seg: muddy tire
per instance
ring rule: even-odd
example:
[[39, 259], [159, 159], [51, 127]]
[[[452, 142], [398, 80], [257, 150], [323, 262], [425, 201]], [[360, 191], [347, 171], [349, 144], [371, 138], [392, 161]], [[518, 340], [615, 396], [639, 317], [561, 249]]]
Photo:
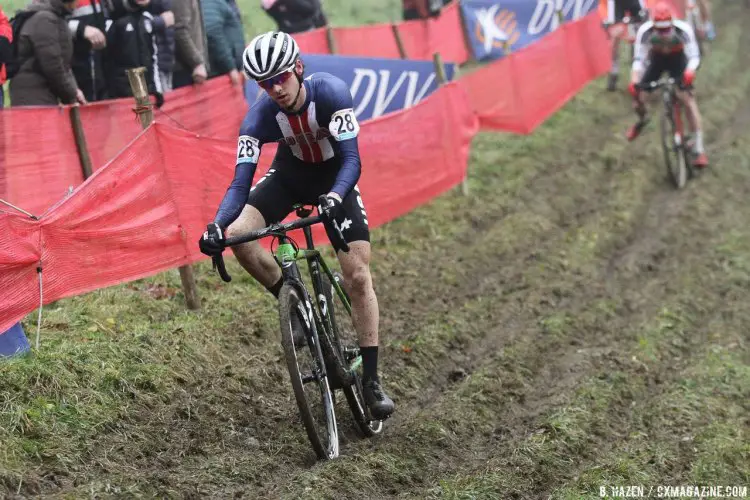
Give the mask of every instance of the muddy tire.
[[[346, 366], [352, 365], [359, 356], [358, 338], [346, 308], [326, 275], [323, 275], [323, 283], [329, 308], [330, 319], [334, 332], [334, 340], [340, 356]], [[371, 437], [382, 432], [383, 428], [383, 422], [371, 418], [364, 402], [361, 378], [361, 362], [352, 373], [350, 386], [345, 384], [342, 388], [355, 421], [358, 427], [365, 437]], [[338, 272], [333, 272], [334, 279], [343, 287], [344, 279]], [[350, 301], [347, 295], [346, 300]]]
[[686, 160], [682, 144], [675, 143], [675, 133], [673, 121], [668, 118], [666, 114], [662, 114], [660, 122], [660, 131], [661, 141], [665, 165], [667, 169], [668, 177], [677, 189], [681, 189], [686, 185], [688, 174]]
[[[332, 459], [337, 457], [339, 453], [338, 433], [333, 398], [328, 379], [324, 372], [324, 363], [317, 337], [313, 334], [312, 327], [314, 320], [302, 293], [294, 286], [286, 283], [279, 292], [279, 308], [281, 340], [293, 389], [301, 417], [311, 444], [319, 459]], [[307, 346], [296, 348], [294, 342], [294, 331], [301, 331], [307, 339]]]

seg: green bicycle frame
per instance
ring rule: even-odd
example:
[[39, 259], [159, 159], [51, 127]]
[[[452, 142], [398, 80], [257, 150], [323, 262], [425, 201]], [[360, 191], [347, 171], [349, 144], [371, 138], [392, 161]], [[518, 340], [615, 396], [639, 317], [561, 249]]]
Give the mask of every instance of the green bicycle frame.
[[[297, 249], [291, 243], [285, 242], [279, 244], [275, 254], [277, 260], [284, 268], [294, 262], [301, 260], [307, 260], [309, 264], [314, 260], [318, 261], [344, 306], [348, 314], [351, 315], [351, 305], [348, 298], [342, 289], [340, 284], [334, 277], [330, 269], [318, 250], [314, 249]], [[349, 369], [352, 372], [356, 371], [362, 363], [362, 357], [360, 353], [350, 364]], [[320, 310], [319, 305], [316, 300], [317, 316], [322, 319], [324, 316]]]
[[326, 275], [333, 286], [337, 294], [342, 301], [346, 309], [348, 314], [351, 314], [351, 304], [341, 288], [339, 283], [335, 279], [330, 269], [318, 250], [312, 249], [303, 249], [295, 250], [295, 247], [290, 243], [280, 243], [275, 254], [281, 264], [288, 264], [295, 261], [317, 259]]

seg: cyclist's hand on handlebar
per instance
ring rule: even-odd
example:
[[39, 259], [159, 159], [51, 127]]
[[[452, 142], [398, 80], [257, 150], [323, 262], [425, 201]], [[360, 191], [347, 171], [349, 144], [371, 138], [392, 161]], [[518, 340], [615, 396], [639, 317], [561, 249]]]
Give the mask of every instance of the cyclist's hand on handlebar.
[[635, 82], [631, 81], [628, 87], [628, 90], [631, 95], [631, 96], [635, 97], [637, 96], [640, 89], [639, 85]]
[[695, 76], [695, 72], [691, 70], [686, 70], [683, 75], [683, 83], [685, 87], [691, 87], [693, 83]]
[[209, 256], [214, 256], [221, 255], [225, 247], [226, 240], [222, 229], [216, 222], [212, 222], [207, 225], [207, 229], [203, 234], [199, 242], [199, 245], [201, 252]]
[[338, 194], [332, 192], [325, 195], [320, 195], [318, 209], [320, 216], [328, 221], [333, 222], [340, 211], [342, 205], [342, 201]]

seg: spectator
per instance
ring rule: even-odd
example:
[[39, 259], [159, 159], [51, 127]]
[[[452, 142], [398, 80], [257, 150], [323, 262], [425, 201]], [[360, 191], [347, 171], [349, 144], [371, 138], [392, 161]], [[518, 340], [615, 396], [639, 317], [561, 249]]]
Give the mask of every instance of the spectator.
[[241, 73], [243, 64], [242, 59], [242, 55], [246, 46], [246, 43], [245, 39], [241, 13], [235, 0], [226, 0], [238, 22], [235, 28], [231, 29], [229, 35], [232, 42], [234, 52], [236, 59], [236, 67]]
[[126, 70], [138, 67], [146, 67], [146, 80], [149, 93], [156, 96], [159, 108], [163, 102], [163, 95], [158, 64], [158, 50], [153, 34], [153, 17], [146, 9], [151, 0], [106, 0], [111, 19], [111, 23], [107, 30], [107, 46], [106, 63], [107, 83], [111, 97], [126, 97], [133, 96]]
[[403, 19], [406, 20], [425, 19], [429, 17], [435, 17], [439, 15], [442, 7], [450, 2], [450, 0], [403, 0]]
[[205, 35], [203, 30], [202, 15], [200, 5], [200, 0], [176, 0], [173, 6], [175, 21], [175, 63], [173, 77], [173, 85], [175, 89], [192, 84], [202, 84], [208, 76]]
[[12, 40], [12, 29], [8, 20], [0, 5], [0, 110], [4, 105], [4, 95], [3, 86], [6, 80], [6, 75], [5, 64], [10, 60], [12, 53], [10, 43]]
[[76, 7], [68, 21], [68, 26], [73, 37], [73, 47], [72, 70], [78, 85], [88, 101], [95, 101], [108, 98], [103, 63], [103, 50], [106, 44], [106, 39], [104, 33], [106, 25], [106, 19], [101, 0], [78, 0]]
[[10, 86], [11, 101], [14, 106], [41, 105], [56, 105], [60, 102], [70, 104], [77, 102], [85, 104], [86, 100], [82, 92], [77, 86], [71, 67], [73, 48], [72, 39], [65, 18], [72, 12], [76, 0], [65, 2], [61, 0], [37, 0], [24, 10], [32, 15], [25, 22], [20, 30], [18, 42], [18, 54], [20, 66], [17, 74], [11, 79]]
[[234, 85], [241, 83], [241, 76], [237, 67], [237, 59], [243, 53], [237, 54], [231, 38], [231, 33], [241, 28], [239, 21], [226, 0], [202, 0], [201, 4], [204, 23], [208, 43], [209, 65], [211, 70], [209, 74], [210, 78], [228, 73]]
[[301, 32], [312, 30], [327, 25], [327, 20], [323, 12], [320, 0], [261, 0], [261, 5], [268, 15], [274, 19], [278, 26], [278, 30], [291, 34]]
[[164, 92], [172, 90], [172, 75], [174, 64], [174, 53], [175, 49], [174, 30], [175, 19], [171, 8], [172, 4], [172, 0], [151, 0], [147, 10], [153, 15], [153, 23], [158, 52], [158, 61], [161, 84]]

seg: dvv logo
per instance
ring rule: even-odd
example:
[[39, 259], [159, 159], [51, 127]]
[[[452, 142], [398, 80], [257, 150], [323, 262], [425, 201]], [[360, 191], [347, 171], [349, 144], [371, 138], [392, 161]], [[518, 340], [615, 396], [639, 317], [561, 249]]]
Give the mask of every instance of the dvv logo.
[[500, 5], [494, 5], [488, 8], [479, 8], [474, 11], [476, 17], [475, 30], [475, 35], [478, 41], [483, 45], [484, 53], [489, 55], [493, 50], [502, 48], [507, 44], [511, 46], [518, 41], [520, 34], [514, 12], [504, 9], [500, 9]]
[[[368, 118], [380, 116], [389, 111], [408, 108], [418, 103], [428, 94], [436, 88], [435, 72], [405, 71], [392, 71], [384, 69], [354, 68], [354, 78], [350, 87], [350, 91], [356, 104], [354, 110], [355, 114], [358, 118], [363, 115]], [[373, 109], [369, 115], [364, 112], [368, 109]]]

